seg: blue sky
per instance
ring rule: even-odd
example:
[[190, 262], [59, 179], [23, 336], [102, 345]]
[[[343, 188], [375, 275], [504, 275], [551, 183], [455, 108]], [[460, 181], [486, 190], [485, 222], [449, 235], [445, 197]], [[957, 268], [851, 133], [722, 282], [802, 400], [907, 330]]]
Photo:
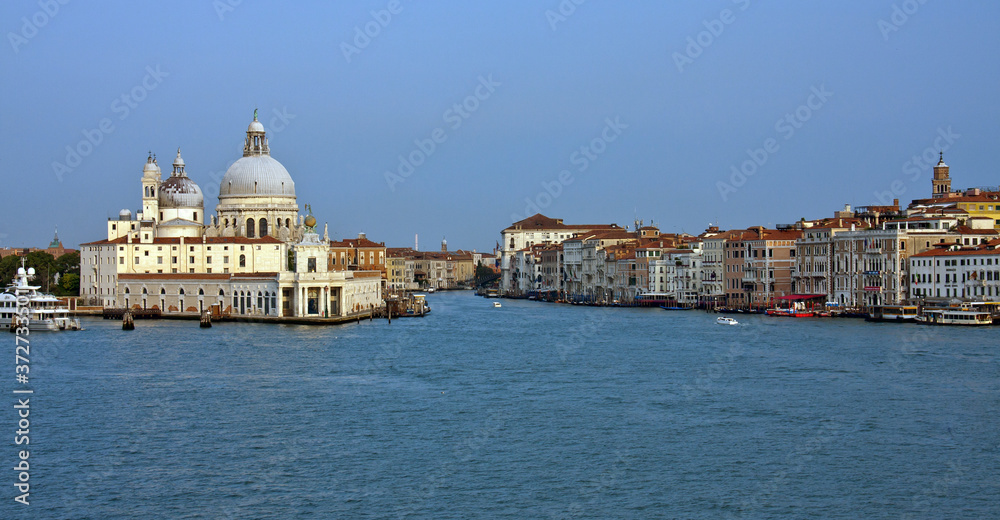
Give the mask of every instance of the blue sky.
[[[473, 2], [273, 2], [249, 0], [68, 3], [42, 0], [1, 4], [0, 163], [6, 194], [0, 225], [1, 246], [45, 246], [55, 225], [67, 245], [103, 238], [106, 218], [139, 206], [141, 169], [148, 149], [157, 153], [164, 171], [180, 145], [191, 177], [206, 191], [206, 212], [214, 213], [219, 178], [240, 155], [244, 133], [256, 106], [269, 133], [272, 153], [294, 178], [300, 206], [308, 203], [336, 237], [364, 233], [391, 246], [409, 246], [418, 232], [422, 249], [435, 249], [444, 235], [452, 248], [491, 249], [512, 218], [537, 209], [571, 223], [654, 221], [665, 231], [699, 233], [712, 221], [727, 229], [826, 216], [844, 205], [876, 204], [894, 195], [905, 201], [929, 195], [930, 169], [911, 157], [944, 146], [956, 188], [1000, 184], [994, 163], [1000, 131], [997, 96], [1000, 79], [1000, 4], [984, 2], [849, 0], [838, 2], [763, 2], [755, 0], [680, 2], [541, 1]], [[71, 169], [66, 147], [86, 152]], [[400, 156], [419, 163], [401, 167]]]

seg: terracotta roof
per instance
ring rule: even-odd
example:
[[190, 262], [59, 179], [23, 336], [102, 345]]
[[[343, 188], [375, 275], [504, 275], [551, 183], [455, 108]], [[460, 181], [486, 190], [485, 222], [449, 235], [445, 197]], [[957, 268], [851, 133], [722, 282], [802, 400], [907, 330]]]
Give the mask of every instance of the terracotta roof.
[[330, 241], [330, 247], [355, 248], [385, 248], [384, 243], [378, 243], [365, 238], [353, 238], [351, 239], [346, 239], [339, 241]]
[[934, 249], [911, 255], [910, 258], [921, 257], [954, 256], [985, 255], [993, 255], [1000, 256], [1000, 250], [988, 247], [979, 247], [981, 248], [951, 250], [942, 248], [940, 249]]
[[583, 225], [564, 225], [561, 219], [553, 219], [539, 213], [514, 223], [504, 230], [539, 230], [548, 229], [557, 230], [561, 229], [570, 230], [577, 229], [581, 230], [604, 229], [616, 229], [620, 227], [615, 224]]
[[973, 229], [965, 225], [961, 225], [956, 227], [954, 231], [960, 234], [967, 235], [996, 235], [1000, 234], [997, 230], [993, 229]]

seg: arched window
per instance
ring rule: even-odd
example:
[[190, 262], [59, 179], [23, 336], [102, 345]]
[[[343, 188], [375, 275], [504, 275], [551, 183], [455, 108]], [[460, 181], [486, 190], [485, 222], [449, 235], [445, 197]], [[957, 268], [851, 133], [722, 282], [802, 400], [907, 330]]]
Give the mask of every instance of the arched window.
[[248, 218], [246, 226], [246, 236], [249, 238], [255, 238], [255, 222], [252, 218]]
[[259, 219], [259, 226], [258, 228], [260, 237], [264, 237], [268, 235], [268, 221], [264, 218]]
[[163, 288], [161, 287], [160, 293], [161, 295], [165, 295], [166, 293], [165, 288]]
[[262, 293], [258, 290], [257, 301], [257, 307], [259, 308], [263, 308], [264, 306]]
[[224, 297], [225, 296], [223, 288], [219, 290], [219, 295], [220, 297]]
[[246, 256], [243, 254], [241, 254], [239, 258], [239, 266], [242, 267], [246, 267]]
[[148, 294], [147, 293], [147, 289], [144, 287], [143, 286], [142, 293], [144, 295]]
[[131, 293], [130, 292], [129, 287], [125, 287], [124, 293], [127, 294]]
[[185, 292], [182, 286], [181, 288], [180, 286], [178, 295], [185, 295]]
[[198, 291], [199, 296], [204, 296], [204, 290], [201, 288], [199, 288], [199, 293]]
[[287, 218], [285, 220], [285, 227], [288, 228], [290, 227], [290, 220], [291, 219]]

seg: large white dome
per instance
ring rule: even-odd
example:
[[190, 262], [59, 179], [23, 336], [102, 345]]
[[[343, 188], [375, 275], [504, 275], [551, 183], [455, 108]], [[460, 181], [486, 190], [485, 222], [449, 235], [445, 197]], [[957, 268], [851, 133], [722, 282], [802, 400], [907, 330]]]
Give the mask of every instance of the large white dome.
[[242, 157], [229, 167], [220, 184], [220, 196], [278, 196], [295, 197], [294, 183], [288, 172], [282, 164], [268, 155], [253, 155]]
[[295, 198], [294, 184], [288, 172], [281, 163], [271, 157], [264, 127], [258, 120], [255, 109], [253, 120], [247, 130], [243, 153], [243, 157], [229, 167], [220, 184], [220, 199], [228, 197], [288, 197]]

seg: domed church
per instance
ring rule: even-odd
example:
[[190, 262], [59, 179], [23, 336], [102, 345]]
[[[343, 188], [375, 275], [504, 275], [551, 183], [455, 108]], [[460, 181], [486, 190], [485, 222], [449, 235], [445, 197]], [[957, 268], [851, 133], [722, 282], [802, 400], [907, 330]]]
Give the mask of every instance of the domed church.
[[231, 165], [221, 180], [216, 212], [205, 225], [204, 197], [200, 186], [188, 175], [187, 166], [178, 148], [169, 177], [164, 179], [155, 155], [149, 152], [142, 170], [142, 206], [133, 219], [131, 210], [122, 209], [116, 219], [107, 219], [107, 239], [81, 244], [81, 294], [107, 307], [156, 308], [162, 313], [199, 313], [210, 310], [213, 314], [282, 317], [331, 317], [361, 315], [381, 306], [382, 271], [334, 271], [330, 240], [325, 228], [321, 239], [315, 228], [315, 217], [299, 215], [294, 182], [283, 165], [271, 157], [266, 132], [255, 111], [253, 120], [247, 128], [242, 157]]
[[272, 236], [284, 241], [298, 237], [299, 225], [296, 221], [299, 209], [296, 199], [294, 182], [285, 167], [271, 156], [265, 131], [255, 112], [254, 118], [247, 130], [242, 157], [230, 166], [220, 183], [219, 200], [216, 210], [218, 218], [214, 232], [222, 236], [238, 236], [252, 238], [266, 236]]

